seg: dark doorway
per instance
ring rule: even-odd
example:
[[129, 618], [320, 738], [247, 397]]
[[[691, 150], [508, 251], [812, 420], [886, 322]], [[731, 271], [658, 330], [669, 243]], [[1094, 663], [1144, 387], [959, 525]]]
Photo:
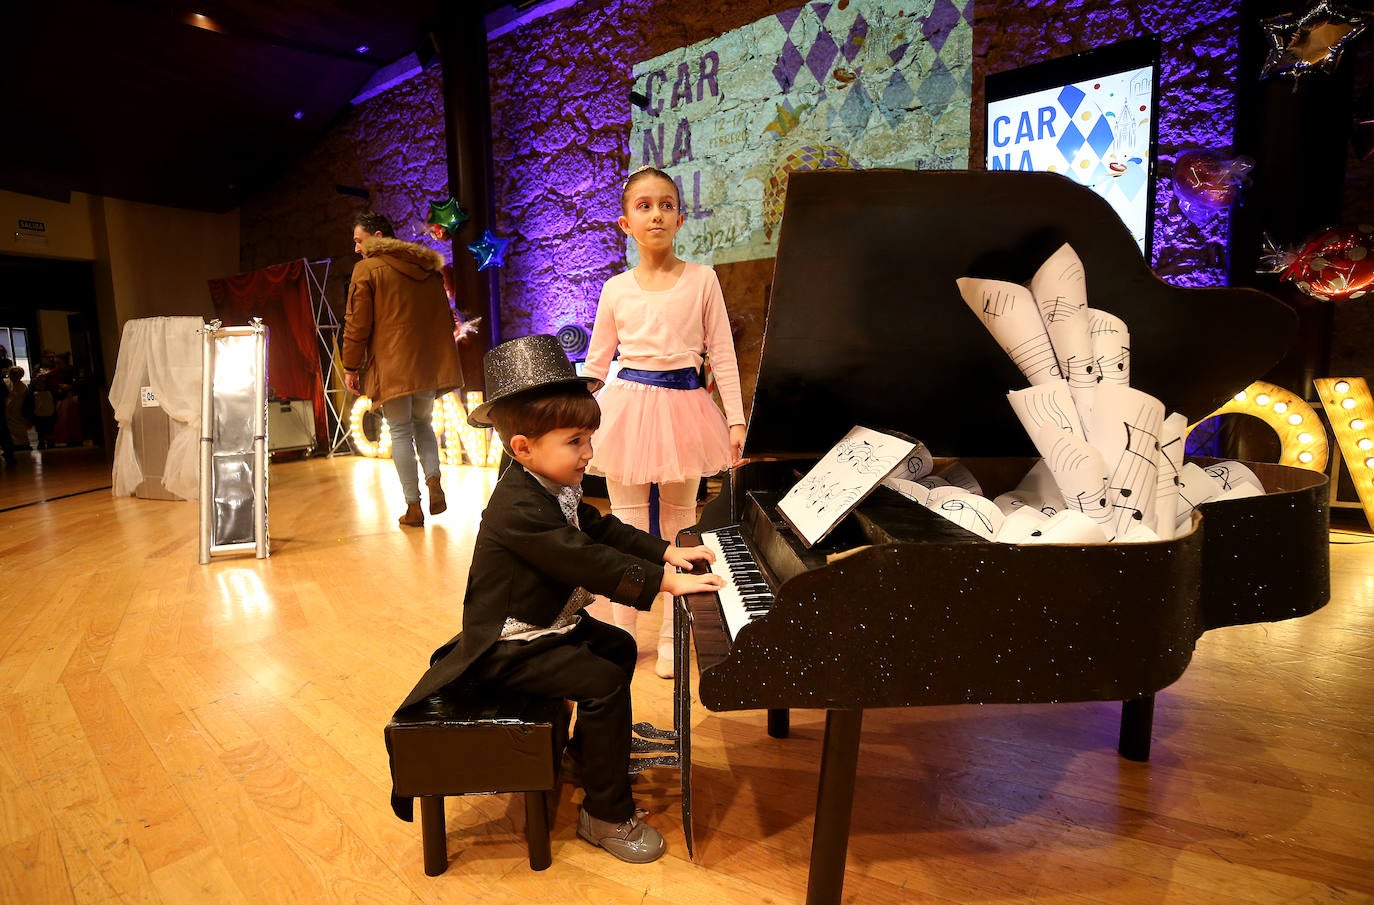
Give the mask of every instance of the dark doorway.
[[107, 390], [98, 322], [93, 266], [92, 262], [0, 254], [0, 285], [6, 288], [0, 299], [0, 325], [24, 332], [27, 342], [26, 382], [49, 368], [61, 376], [63, 397], [73, 400], [62, 420], [61, 446], [105, 446], [102, 412], [106, 404]]

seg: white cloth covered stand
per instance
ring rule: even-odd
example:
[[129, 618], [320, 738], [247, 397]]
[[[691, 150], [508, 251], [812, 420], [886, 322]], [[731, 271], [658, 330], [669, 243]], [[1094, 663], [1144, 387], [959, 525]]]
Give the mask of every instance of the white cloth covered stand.
[[198, 445], [202, 389], [202, 343], [199, 331], [205, 326], [202, 318], [194, 316], [137, 318], [125, 322], [117, 362], [109, 397], [119, 427], [112, 476], [112, 493], [120, 497], [134, 494], [145, 478], [136, 453], [132, 426], [135, 413], [141, 405], [141, 388], [148, 386], [171, 421], [170, 442], [162, 483], [168, 491], [188, 500], [197, 498], [199, 485], [199, 462]]

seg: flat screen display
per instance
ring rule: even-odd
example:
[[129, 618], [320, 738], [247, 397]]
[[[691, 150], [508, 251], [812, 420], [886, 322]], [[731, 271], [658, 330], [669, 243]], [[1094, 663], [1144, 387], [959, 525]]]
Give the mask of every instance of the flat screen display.
[[1148, 261], [1150, 253], [1155, 187], [1155, 155], [1159, 41], [1152, 37], [1144, 37], [986, 77], [986, 167], [990, 170], [1029, 170], [1061, 173], [1100, 194], [1120, 216]]

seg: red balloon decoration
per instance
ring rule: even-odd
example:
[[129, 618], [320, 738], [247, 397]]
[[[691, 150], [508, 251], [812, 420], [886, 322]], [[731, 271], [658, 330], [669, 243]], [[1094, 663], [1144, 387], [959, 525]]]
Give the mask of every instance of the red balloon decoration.
[[1356, 226], [1322, 230], [1310, 237], [1298, 251], [1275, 253], [1265, 256], [1275, 271], [1282, 268], [1281, 279], [1290, 281], [1304, 293], [1319, 300], [1337, 302], [1362, 298], [1374, 291], [1374, 226], [1363, 224]]
[[1196, 225], [1202, 226], [1229, 208], [1238, 199], [1241, 189], [1249, 185], [1248, 173], [1254, 166], [1254, 160], [1243, 156], [1228, 160], [1212, 150], [1191, 149], [1180, 152], [1173, 170], [1174, 192], [1182, 212]]

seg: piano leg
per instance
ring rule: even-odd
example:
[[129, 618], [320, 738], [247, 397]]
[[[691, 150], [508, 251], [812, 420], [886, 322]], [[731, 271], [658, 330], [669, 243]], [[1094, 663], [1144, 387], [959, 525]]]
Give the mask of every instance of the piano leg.
[[691, 726], [690, 659], [689, 653], [691, 613], [684, 597], [674, 597], [673, 604], [675, 661], [674, 690], [674, 726], [677, 736], [683, 829], [689, 860], [694, 859], [694, 846], [691, 777]]
[[1121, 756], [1134, 761], [1148, 762], [1150, 754], [1153, 715], [1155, 695], [1147, 695], [1142, 697], [1123, 702], [1118, 749]]
[[809, 872], [806, 905], [840, 905], [843, 887], [863, 713], [863, 709], [827, 711], [816, 811], [813, 828], [813, 842]]
[[768, 709], [767, 714], [767, 732], [770, 737], [777, 738], [787, 738], [790, 733], [790, 711], [785, 708], [780, 709]]

